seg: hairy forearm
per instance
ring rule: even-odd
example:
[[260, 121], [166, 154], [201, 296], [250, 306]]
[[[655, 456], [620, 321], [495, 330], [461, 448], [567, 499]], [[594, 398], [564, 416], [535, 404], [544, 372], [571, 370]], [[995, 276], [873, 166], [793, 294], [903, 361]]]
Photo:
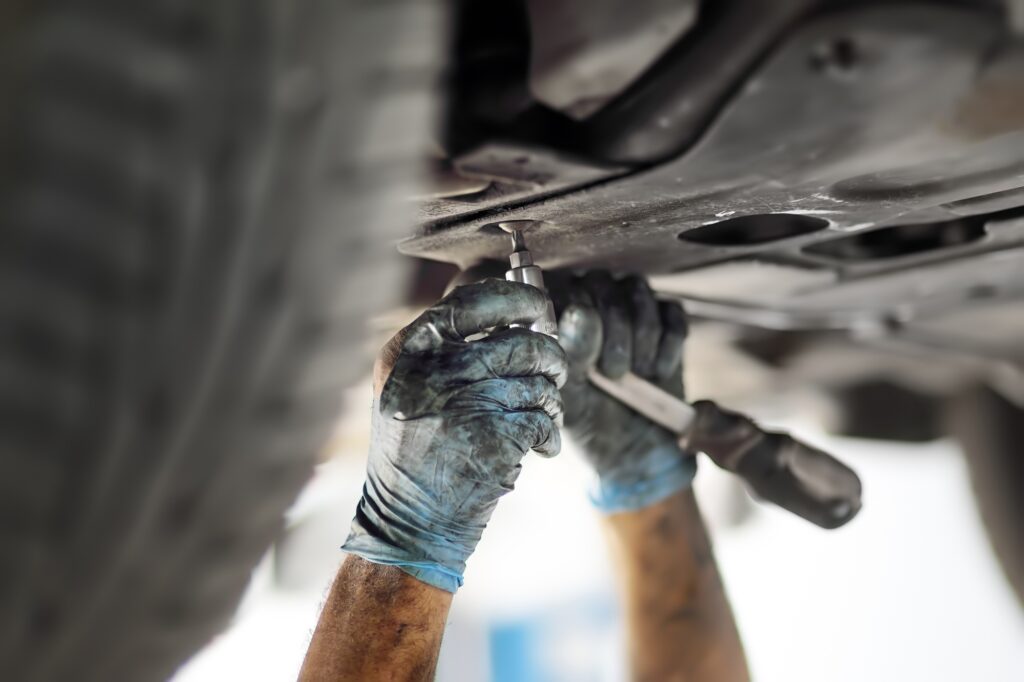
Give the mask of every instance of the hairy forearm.
[[433, 679], [445, 623], [452, 599], [451, 594], [417, 580], [395, 567], [376, 564], [349, 555], [339, 571], [316, 628], [299, 677], [301, 681], [381, 680], [419, 682]]
[[633, 680], [639, 681], [738, 682], [750, 679], [742, 648], [704, 526], [691, 491], [687, 490], [640, 511], [609, 515], [606, 519], [606, 528], [622, 581], [629, 635], [629, 656]]

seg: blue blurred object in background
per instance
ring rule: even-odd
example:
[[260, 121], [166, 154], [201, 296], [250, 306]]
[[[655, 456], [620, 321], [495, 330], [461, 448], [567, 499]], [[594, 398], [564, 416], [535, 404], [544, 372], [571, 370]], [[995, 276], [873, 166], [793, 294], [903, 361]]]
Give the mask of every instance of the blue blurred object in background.
[[499, 621], [491, 624], [489, 636], [491, 672], [491, 682], [520, 682], [527, 680], [538, 682], [602, 682], [612, 679], [619, 666], [609, 655], [620, 648], [614, 644], [618, 630], [614, 605], [611, 595], [595, 595], [552, 604], [530, 616], [515, 620]]

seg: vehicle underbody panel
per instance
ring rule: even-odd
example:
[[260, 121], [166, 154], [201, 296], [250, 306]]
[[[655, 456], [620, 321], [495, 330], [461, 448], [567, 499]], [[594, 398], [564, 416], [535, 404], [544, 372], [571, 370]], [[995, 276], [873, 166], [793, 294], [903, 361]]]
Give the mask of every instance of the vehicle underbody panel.
[[[507, 255], [507, 239], [493, 226], [509, 220], [538, 220], [527, 236], [536, 260], [544, 268], [600, 268], [648, 274], [662, 293], [684, 298], [693, 313], [755, 326], [789, 329], [845, 329], [1015, 359], [1024, 336], [1024, 321], [1006, 311], [1024, 294], [1024, 48], [1002, 16], [989, 7], [891, 3], [845, 6], [808, 12], [747, 70], [735, 69], [740, 78], [699, 139], [682, 153], [662, 161], [643, 144], [588, 145], [586, 120], [560, 143], [530, 138], [514, 125], [460, 156], [476, 160], [459, 171], [491, 182], [482, 194], [433, 201], [425, 207], [420, 232], [401, 246], [409, 254], [468, 266]], [[662, 96], [661, 107], [637, 106], [638, 117], [658, 110], [664, 118], [641, 123], [671, 128], [675, 120], [664, 113], [703, 107], [699, 87], [692, 98], [685, 92]], [[699, 22], [684, 39], [691, 49], [670, 51], [651, 70], [669, 70], [664, 60], [708, 59]], [[548, 172], [529, 175], [531, 165], [546, 159]], [[626, 110], [621, 98], [637, 97], [628, 91], [605, 108]], [[795, 17], [797, 3], [781, 3]], [[723, 55], [735, 46], [720, 44]]]

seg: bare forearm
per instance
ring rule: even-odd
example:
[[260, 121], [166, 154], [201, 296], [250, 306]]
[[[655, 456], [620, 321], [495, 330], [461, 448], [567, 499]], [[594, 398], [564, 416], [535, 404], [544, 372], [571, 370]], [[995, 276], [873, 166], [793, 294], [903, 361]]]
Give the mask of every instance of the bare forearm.
[[739, 638], [705, 530], [692, 492], [684, 491], [642, 510], [607, 516], [606, 525], [622, 583], [629, 634], [629, 653], [633, 680], [684, 680], [688, 682], [737, 682], [750, 680]]
[[372, 682], [378, 680], [418, 682], [432, 680], [452, 595], [415, 579], [395, 567], [375, 564], [351, 555], [342, 565], [323, 610], [299, 676], [302, 682], [355, 680]]

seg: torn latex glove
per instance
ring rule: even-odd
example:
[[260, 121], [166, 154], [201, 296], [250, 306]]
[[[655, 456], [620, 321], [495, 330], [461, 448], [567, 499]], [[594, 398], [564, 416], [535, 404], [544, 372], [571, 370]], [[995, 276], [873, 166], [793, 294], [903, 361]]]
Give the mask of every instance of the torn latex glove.
[[[373, 562], [395, 565], [426, 583], [453, 592], [462, 584], [466, 561], [475, 548], [500, 496], [512, 490], [520, 471], [520, 461], [529, 449], [551, 457], [560, 450], [560, 434], [555, 422], [561, 419], [562, 404], [558, 389], [566, 379], [567, 367], [564, 353], [555, 340], [524, 328], [505, 328], [513, 324], [528, 325], [544, 313], [548, 300], [542, 291], [525, 284], [495, 280], [459, 287], [399, 333], [383, 350], [377, 377], [387, 377], [372, 414], [372, 440], [365, 486], [344, 550]], [[482, 339], [466, 342], [466, 338], [493, 328], [502, 329]]]
[[565, 429], [572, 440], [579, 445], [597, 475], [591, 498], [600, 511], [611, 513], [641, 509], [689, 486], [696, 472], [696, 459], [678, 446], [677, 437], [593, 386], [585, 376], [594, 363], [607, 377], [618, 378], [630, 370], [677, 396], [683, 397], [682, 358], [687, 326], [682, 308], [676, 303], [658, 302], [644, 279], [632, 277], [617, 281], [605, 272], [594, 272], [552, 288], [561, 311], [558, 337], [570, 361], [569, 378], [562, 392], [565, 408]]

